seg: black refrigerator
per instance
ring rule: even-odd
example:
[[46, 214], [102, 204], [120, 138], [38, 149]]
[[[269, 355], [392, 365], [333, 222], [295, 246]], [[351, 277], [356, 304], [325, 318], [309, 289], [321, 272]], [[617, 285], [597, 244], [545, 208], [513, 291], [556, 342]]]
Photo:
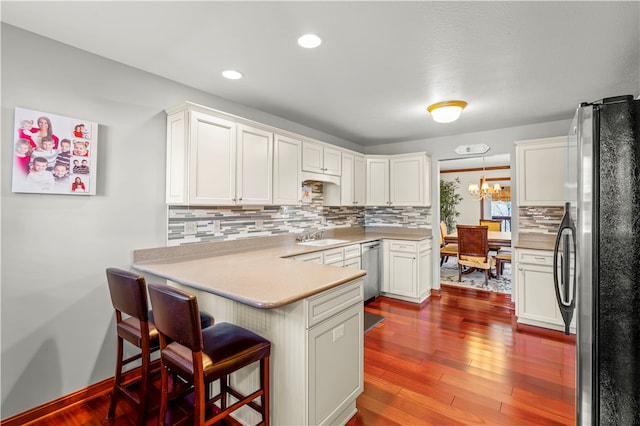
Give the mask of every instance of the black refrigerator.
[[554, 264], [556, 298], [565, 323], [565, 333], [569, 334], [569, 326], [575, 314], [577, 367], [576, 382], [577, 425], [640, 425], [640, 100], [634, 100], [632, 96], [620, 96], [579, 105], [569, 133], [565, 186], [566, 196], [565, 212], [555, 243]]

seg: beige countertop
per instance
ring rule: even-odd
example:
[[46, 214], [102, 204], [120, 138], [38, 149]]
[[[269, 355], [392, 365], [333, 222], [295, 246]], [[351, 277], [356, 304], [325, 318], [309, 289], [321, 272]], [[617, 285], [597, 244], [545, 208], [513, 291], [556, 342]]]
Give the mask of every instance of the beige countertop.
[[350, 228], [329, 230], [325, 231], [325, 238], [342, 239], [345, 243], [319, 247], [304, 246], [296, 244], [294, 235], [246, 239], [242, 240], [192, 244], [183, 246], [135, 250], [133, 268], [137, 270], [191, 287], [222, 296], [253, 307], [267, 309], [281, 307], [361, 277], [366, 273], [361, 270], [296, 261], [287, 257], [385, 238], [418, 241], [431, 237], [431, 229], [413, 229], [386, 227]]
[[512, 246], [519, 249], [524, 249], [545, 250], [552, 251], [554, 250], [556, 235], [554, 234], [530, 233], [523, 232], [516, 235], [515, 242]]

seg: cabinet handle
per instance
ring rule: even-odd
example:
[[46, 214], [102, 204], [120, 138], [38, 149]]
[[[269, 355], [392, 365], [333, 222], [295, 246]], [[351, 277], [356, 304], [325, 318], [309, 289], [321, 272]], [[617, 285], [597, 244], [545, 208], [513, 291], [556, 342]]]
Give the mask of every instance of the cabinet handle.
[[518, 267], [518, 270], [521, 271], [523, 270], [522, 267]]
[[543, 257], [534, 257], [535, 260], [540, 261], [544, 261], [547, 259]]

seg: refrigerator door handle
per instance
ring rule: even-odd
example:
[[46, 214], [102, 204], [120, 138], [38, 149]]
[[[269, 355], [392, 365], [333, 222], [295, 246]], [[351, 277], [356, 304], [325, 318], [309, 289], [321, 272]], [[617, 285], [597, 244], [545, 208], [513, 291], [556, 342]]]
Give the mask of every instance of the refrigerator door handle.
[[[553, 264], [553, 270], [554, 286], [556, 298], [565, 326], [565, 335], [570, 335], [570, 326], [575, 308], [576, 288], [576, 261], [575, 257], [576, 249], [576, 230], [570, 215], [570, 203], [565, 203], [565, 211], [556, 238], [554, 249]], [[560, 253], [560, 244], [563, 239], [562, 253]], [[559, 256], [561, 261], [559, 269], [558, 260]], [[563, 290], [561, 296], [561, 285]]]

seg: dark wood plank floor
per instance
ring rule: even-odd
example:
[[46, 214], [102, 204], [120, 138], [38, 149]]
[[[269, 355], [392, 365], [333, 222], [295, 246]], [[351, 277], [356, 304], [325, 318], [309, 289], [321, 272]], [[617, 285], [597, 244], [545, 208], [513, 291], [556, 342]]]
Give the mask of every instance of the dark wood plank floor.
[[492, 293], [443, 286], [441, 298], [435, 298], [420, 308], [386, 298], [379, 298], [365, 307], [366, 311], [387, 317], [384, 321], [365, 335], [365, 391], [357, 400], [358, 413], [347, 425], [445, 425], [468, 424], [527, 425], [575, 425], [575, 339], [559, 332], [547, 331], [533, 327], [516, 327], [509, 297]]
[[[381, 297], [364, 307], [367, 311], [384, 316], [385, 320], [365, 335], [365, 391], [357, 400], [358, 414], [348, 422], [348, 426], [371, 425], [445, 425], [468, 424], [525, 425], [575, 425], [575, 340], [558, 333], [530, 327], [523, 330], [516, 327], [508, 296], [444, 286], [441, 297], [435, 297], [421, 307]], [[32, 424], [45, 425], [131, 425], [129, 408], [125, 402], [119, 403], [116, 420], [105, 421], [109, 400], [107, 395], [65, 408]], [[156, 425], [156, 415], [149, 418], [148, 425]]]

